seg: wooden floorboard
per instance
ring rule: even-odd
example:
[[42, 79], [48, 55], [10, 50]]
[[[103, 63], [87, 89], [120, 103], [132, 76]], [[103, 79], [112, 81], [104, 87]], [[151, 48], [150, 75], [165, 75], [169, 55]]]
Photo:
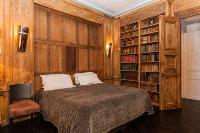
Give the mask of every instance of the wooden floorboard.
[[[182, 105], [182, 109], [177, 110], [163, 111], [155, 111], [155, 114], [154, 114], [150, 116], [145, 116], [141, 117], [136, 120], [125, 125], [124, 125], [116, 130], [110, 131], [113, 133], [200, 133], [200, 101], [189, 100], [187, 99], [183, 99]], [[32, 133], [30, 132], [37, 133], [56, 133], [57, 131], [55, 126], [54, 126], [50, 123], [45, 121], [41, 121], [40, 125], [37, 125], [37, 130], [39, 127], [39, 131], [32, 131], [31, 125], [31, 121], [23, 121], [25, 122], [20, 122], [16, 124], [15, 125], [14, 133]], [[8, 127], [2, 127], [4, 128], [0, 128], [0, 133], [7, 133], [9, 132]]]

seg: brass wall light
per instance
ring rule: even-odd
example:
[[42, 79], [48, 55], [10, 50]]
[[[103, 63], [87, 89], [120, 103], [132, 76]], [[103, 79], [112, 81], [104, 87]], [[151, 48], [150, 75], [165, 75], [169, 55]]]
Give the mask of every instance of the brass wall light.
[[18, 51], [21, 52], [25, 52], [26, 50], [26, 46], [28, 37], [29, 29], [28, 27], [18, 26], [18, 42], [17, 40], [18, 44]]
[[112, 43], [108, 43], [110, 44], [106, 44], [106, 57], [109, 59], [111, 56]]

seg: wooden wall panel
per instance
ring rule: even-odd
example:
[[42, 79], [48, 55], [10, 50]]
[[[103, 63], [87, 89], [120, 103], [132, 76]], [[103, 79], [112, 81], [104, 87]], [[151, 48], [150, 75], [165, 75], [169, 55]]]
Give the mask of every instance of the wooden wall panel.
[[35, 15], [34, 20], [35, 25], [34, 28], [34, 38], [37, 40], [47, 40], [47, 11], [42, 9], [43, 8], [40, 8], [36, 6], [35, 7], [35, 8], [34, 17]]
[[[11, 0], [9, 1], [10, 7], [10, 24], [11, 30], [9, 34], [11, 33], [11, 36], [9, 36], [11, 41], [11, 44], [7, 43], [6, 48], [9, 52], [12, 55], [10, 55], [6, 58], [12, 63], [10, 84], [17, 83], [32, 82], [33, 78], [33, 33], [34, 13], [34, 4], [29, 0], [26, 1], [22, 0]], [[17, 42], [17, 35], [18, 25], [26, 26], [29, 27], [29, 37], [27, 41], [27, 46], [26, 51], [25, 53], [21, 53], [16, 50], [18, 49]]]
[[49, 7], [55, 10], [68, 14], [82, 18], [96, 23], [103, 24], [104, 22], [104, 16], [106, 16], [102, 13], [100, 13], [94, 10], [88, 8], [82, 5], [78, 4], [77, 4], [74, 2], [70, 0], [50, 0], [52, 1], [44, 0], [34, 0], [34, 3], [47, 7]]
[[63, 46], [50, 45], [50, 53], [49, 57], [50, 63], [49, 62], [50, 66], [50, 72], [64, 72], [65, 70], [66, 65], [65, 60], [65, 47]]
[[77, 54], [79, 54], [78, 58], [79, 60], [78, 65], [79, 67], [78, 66], [79, 69], [77, 70], [82, 71], [88, 71], [89, 64], [88, 55], [88, 49], [79, 49], [79, 53]]
[[76, 62], [76, 58], [77, 52], [76, 48], [72, 48], [68, 47], [66, 49], [66, 71], [71, 73], [76, 72], [76, 65], [77, 67]]
[[78, 25], [79, 32], [78, 33], [78, 44], [81, 45], [88, 46], [88, 42], [89, 44], [88, 39], [88, 25], [85, 23], [83, 23], [79, 22]]
[[98, 35], [99, 31], [98, 33], [98, 27], [96, 26], [91, 26], [93, 25], [89, 26], [89, 45], [92, 46], [98, 46]]
[[72, 45], [77, 45], [77, 21], [69, 18], [65, 18], [65, 24], [64, 28], [65, 26], [64, 30], [65, 28], [64, 33], [64, 42], [67, 43], [71, 44]]
[[97, 50], [95, 50], [91, 49], [90, 51], [89, 49], [89, 71], [97, 71], [97, 60], [98, 62], [97, 57]]
[[198, 0], [175, 0], [174, 5], [175, 12], [177, 12], [189, 9], [197, 7], [200, 7], [200, 1]]
[[44, 44], [35, 44], [34, 51], [34, 56], [35, 54], [34, 59], [34, 72], [37, 73], [42, 73], [49, 72], [49, 64], [48, 66], [49, 62], [48, 58], [49, 54], [49, 50], [48, 45]]
[[0, 91], [4, 85], [4, 75], [5, 77], [4, 72], [5, 74], [4, 69], [5, 69], [4, 64], [4, 41], [5, 37], [4, 24], [5, 23], [4, 18], [4, 4], [2, 0], [0, 3], [0, 21], [1, 19], [0, 24]]
[[47, 18], [49, 19], [48, 22], [49, 24], [48, 31], [49, 29], [48, 33], [49, 33], [48, 37], [50, 41], [52, 41], [65, 42], [63, 41], [64, 39], [64, 21], [65, 23], [64, 19], [65, 20], [64, 16], [57, 13], [50, 13], [49, 17]]

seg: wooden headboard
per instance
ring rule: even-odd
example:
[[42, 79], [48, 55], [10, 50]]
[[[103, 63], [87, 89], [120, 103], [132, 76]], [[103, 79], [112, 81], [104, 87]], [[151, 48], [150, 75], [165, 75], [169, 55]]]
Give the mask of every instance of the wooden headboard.
[[86, 71], [95, 71], [101, 77], [103, 77], [104, 61], [103, 35], [103, 30], [101, 25], [94, 23], [66, 14], [44, 7], [35, 4], [35, 13], [34, 26], [35, 24], [34, 33], [34, 84], [35, 92], [41, 88], [41, 80], [40, 75], [44, 74], [59, 73], [70, 73]]

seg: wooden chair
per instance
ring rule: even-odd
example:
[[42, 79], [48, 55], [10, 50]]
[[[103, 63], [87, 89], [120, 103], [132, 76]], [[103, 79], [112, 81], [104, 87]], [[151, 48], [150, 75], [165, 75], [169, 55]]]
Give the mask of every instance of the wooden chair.
[[15, 85], [11, 85], [10, 88], [10, 103], [9, 108], [10, 126], [10, 132], [13, 132], [13, 120], [16, 119], [28, 116], [31, 116], [31, 122], [33, 119], [33, 115], [36, 114], [39, 116], [40, 109], [40, 105], [33, 100], [33, 97], [31, 84], [19, 84]]

